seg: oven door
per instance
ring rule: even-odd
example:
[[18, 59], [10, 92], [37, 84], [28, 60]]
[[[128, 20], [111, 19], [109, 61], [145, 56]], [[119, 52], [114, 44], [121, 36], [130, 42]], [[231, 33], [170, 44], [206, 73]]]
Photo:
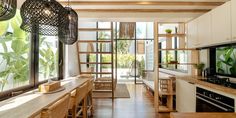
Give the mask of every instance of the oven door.
[[217, 102], [213, 99], [208, 97], [201, 94], [197, 94], [196, 103], [196, 112], [234, 112], [234, 108], [232, 108], [229, 106], [223, 103]]

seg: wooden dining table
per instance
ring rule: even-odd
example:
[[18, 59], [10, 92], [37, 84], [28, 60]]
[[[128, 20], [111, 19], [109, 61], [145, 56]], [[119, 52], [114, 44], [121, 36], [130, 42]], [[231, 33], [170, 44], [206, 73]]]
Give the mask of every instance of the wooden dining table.
[[84, 78], [76, 77], [72, 77], [61, 81], [61, 85], [66, 88], [65, 89], [61, 91], [49, 94], [42, 93], [38, 92], [38, 89], [33, 90], [25, 93], [8, 99], [0, 102], [0, 118], [31, 118], [36, 116], [41, 113], [42, 110], [46, 107], [54, 103], [60, 99], [60, 98], [76, 89], [76, 88], [80, 86], [91, 79], [92, 78]]

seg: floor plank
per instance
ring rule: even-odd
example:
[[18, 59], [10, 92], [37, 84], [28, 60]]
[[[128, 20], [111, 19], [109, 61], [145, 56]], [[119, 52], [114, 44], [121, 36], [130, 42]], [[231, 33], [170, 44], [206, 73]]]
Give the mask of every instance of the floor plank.
[[111, 99], [94, 99], [94, 118], [169, 118], [169, 114], [160, 114], [155, 112], [154, 106], [153, 97], [150, 93], [146, 91], [145, 87], [141, 84], [136, 85], [132, 84], [127, 84], [128, 89], [130, 93], [130, 98], [124, 98], [114, 99], [113, 103]]

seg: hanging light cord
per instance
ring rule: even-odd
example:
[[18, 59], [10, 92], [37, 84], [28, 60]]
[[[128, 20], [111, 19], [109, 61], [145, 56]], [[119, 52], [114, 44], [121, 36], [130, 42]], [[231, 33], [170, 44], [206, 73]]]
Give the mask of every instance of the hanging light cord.
[[67, 6], [70, 7], [70, 1], [68, 0]]

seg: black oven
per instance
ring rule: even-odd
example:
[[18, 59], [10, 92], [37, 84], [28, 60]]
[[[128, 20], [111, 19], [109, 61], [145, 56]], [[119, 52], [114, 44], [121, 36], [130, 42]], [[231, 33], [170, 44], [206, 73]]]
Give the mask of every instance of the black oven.
[[196, 92], [196, 112], [235, 112], [235, 105], [234, 107], [235, 102], [234, 99], [224, 96], [214, 92], [197, 87]]

